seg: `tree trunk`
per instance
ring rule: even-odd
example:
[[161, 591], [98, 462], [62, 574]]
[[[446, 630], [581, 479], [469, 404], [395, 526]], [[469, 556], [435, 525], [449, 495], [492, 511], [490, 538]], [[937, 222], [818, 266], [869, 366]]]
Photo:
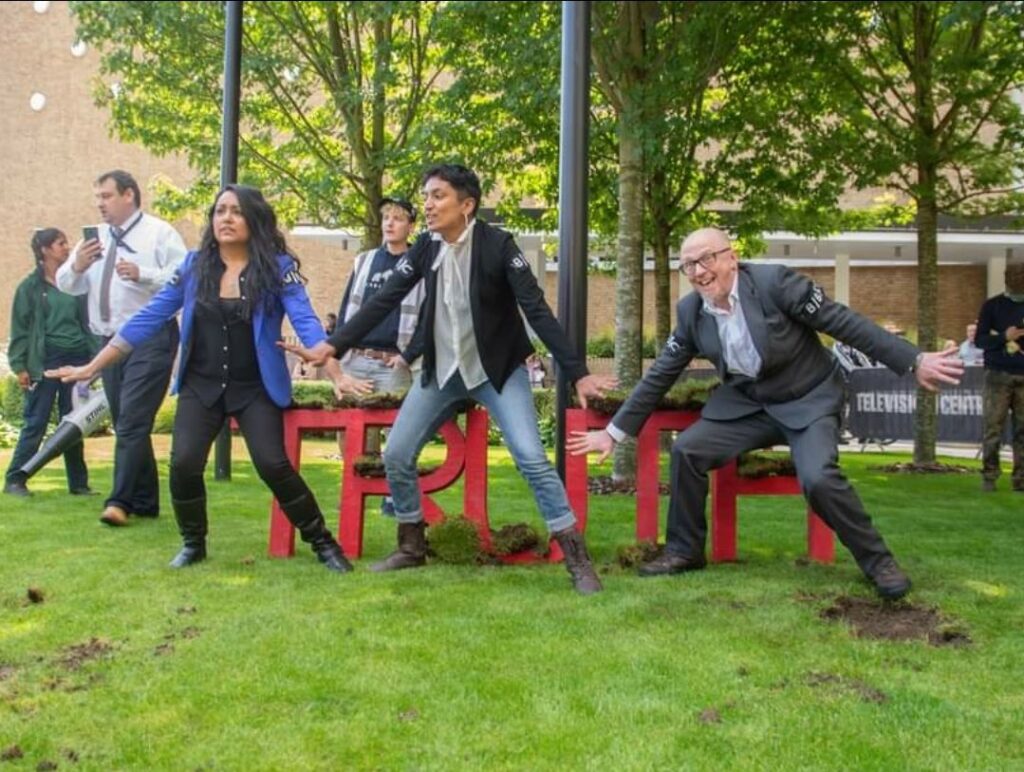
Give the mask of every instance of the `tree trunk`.
[[[937, 209], [935, 196], [919, 198], [917, 215], [918, 271], [917, 283], [918, 295], [918, 347], [925, 351], [936, 350], [938, 281], [937, 238]], [[916, 412], [915, 416], [914, 459], [916, 463], [934, 462], [936, 457], [936, 437], [937, 431], [936, 398], [934, 393], [922, 388], [918, 388]], [[931, 187], [934, 191], [934, 176]]]
[[[933, 92], [931, 34], [934, 9], [929, 3], [915, 3], [913, 7], [914, 61], [912, 72], [916, 126], [917, 208], [918, 275], [917, 279], [918, 299], [918, 347], [924, 351], [936, 350], [938, 285], [937, 239], [937, 163], [936, 110]], [[934, 393], [918, 387], [915, 421], [914, 463], [934, 462], [937, 428], [936, 402]]]
[[[637, 132], [639, 123], [629, 111], [624, 110], [619, 119], [619, 173], [618, 184], [619, 206], [615, 325], [615, 373], [622, 389], [631, 390], [640, 379], [642, 368], [643, 264], [643, 189], [642, 146]], [[636, 474], [635, 444], [618, 444], [614, 458], [613, 479], [620, 480], [634, 479]]]
[[671, 246], [670, 240], [671, 234], [670, 229], [661, 223], [655, 223], [653, 240], [654, 260], [655, 306], [655, 342], [657, 348], [664, 345], [672, 331], [672, 312], [673, 306], [671, 294], [670, 254]]

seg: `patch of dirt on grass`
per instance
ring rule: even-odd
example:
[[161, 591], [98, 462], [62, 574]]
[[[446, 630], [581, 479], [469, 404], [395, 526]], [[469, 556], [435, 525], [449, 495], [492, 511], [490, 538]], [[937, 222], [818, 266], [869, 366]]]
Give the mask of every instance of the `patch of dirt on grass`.
[[926, 640], [934, 646], [950, 645], [959, 646], [969, 645], [972, 640], [962, 625], [944, 619], [936, 608], [904, 602], [892, 603], [857, 597], [841, 596], [830, 606], [821, 611], [821, 618], [828, 621], [844, 621], [851, 626], [856, 637], [897, 641], [902, 640]]
[[876, 465], [868, 466], [868, 470], [890, 473], [939, 474], [977, 474], [977, 470], [958, 464], [950, 464], [939, 462], [900, 462], [887, 465]]
[[180, 632], [181, 637], [187, 639], [193, 639], [199, 637], [201, 634], [201, 629], [193, 626], [189, 626], [184, 629]]
[[842, 690], [854, 693], [864, 701], [882, 704], [888, 702], [889, 698], [887, 694], [876, 688], [858, 679], [848, 678], [832, 673], [824, 673], [812, 672], [807, 674], [806, 681], [810, 687], [819, 687], [833, 685]]
[[714, 708], [706, 708], [699, 713], [698, 719], [703, 724], [716, 724], [721, 723], [722, 720], [720, 712]]
[[70, 762], [74, 764], [78, 763], [80, 758], [78, 753], [74, 750], [69, 748], [65, 748], [61, 750], [61, 755], [65, 758]]
[[398, 715], [398, 720], [404, 722], [416, 721], [420, 716], [419, 712], [416, 708], [412, 708], [401, 712]]
[[57, 763], [49, 760], [41, 760], [36, 766], [37, 772], [50, 772], [53, 770], [59, 769]]
[[8, 747], [0, 751], [0, 761], [6, 762], [23, 758], [24, 754], [21, 748], [16, 744]]
[[107, 641], [93, 637], [87, 642], [69, 646], [62, 650], [61, 654], [56, 663], [70, 671], [76, 671], [88, 662], [103, 658], [113, 651], [113, 646]]
[[[588, 493], [595, 495], [611, 495], [616, 494], [635, 495], [637, 491], [635, 480], [625, 480], [619, 481], [613, 480], [611, 476], [593, 476], [588, 478]], [[659, 495], [667, 495], [671, 492], [668, 484], [659, 482]]]
[[176, 613], [181, 614], [194, 614], [197, 610], [195, 606], [185, 606], [179, 607], [176, 611]]
[[26, 592], [28, 602], [32, 604], [39, 604], [43, 603], [45, 599], [45, 595], [42, 589], [37, 587], [29, 587]]
[[0, 663], [0, 682], [4, 681], [10, 678], [15, 674], [16, 670], [14, 666], [9, 664], [4, 663]]
[[168, 642], [165, 642], [155, 647], [153, 652], [154, 656], [163, 656], [174, 653], [174, 645]]

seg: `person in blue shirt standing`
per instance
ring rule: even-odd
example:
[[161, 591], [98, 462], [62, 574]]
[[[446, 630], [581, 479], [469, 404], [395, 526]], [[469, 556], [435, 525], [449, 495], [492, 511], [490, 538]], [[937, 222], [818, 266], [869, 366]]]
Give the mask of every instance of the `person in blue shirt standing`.
[[[352, 569], [326, 526], [317, 501], [284, 452], [282, 409], [291, 403], [291, 383], [283, 351], [277, 346], [285, 313], [302, 341], [311, 346], [325, 339], [323, 327], [311, 307], [297, 258], [289, 252], [273, 211], [257, 189], [229, 184], [217, 195], [199, 250], [188, 254], [169, 283], [119, 331], [91, 362], [81, 367], [65, 367], [51, 372], [66, 381], [87, 379], [127, 355], [182, 309], [181, 362], [174, 389], [179, 395], [174, 425], [169, 487], [184, 546], [170, 564], [177, 569], [206, 559], [207, 509], [203, 472], [211, 445], [227, 417], [235, 417], [259, 475], [278, 499], [284, 512], [327, 569], [341, 573]], [[336, 364], [327, 366], [338, 394], [369, 392], [369, 384], [343, 375]]]

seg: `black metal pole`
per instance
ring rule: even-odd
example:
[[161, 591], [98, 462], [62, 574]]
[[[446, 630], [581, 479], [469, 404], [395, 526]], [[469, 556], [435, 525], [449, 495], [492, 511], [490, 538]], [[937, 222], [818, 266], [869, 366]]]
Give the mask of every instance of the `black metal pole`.
[[[590, 1], [564, 1], [562, 5], [561, 89], [559, 185], [559, 242], [558, 317], [574, 350], [580, 358], [585, 358], [587, 306], [588, 204], [587, 186], [588, 166], [589, 112]], [[558, 367], [556, 386], [556, 466], [561, 479], [565, 480], [565, 411], [569, 406], [571, 387], [564, 372]]]
[[[222, 118], [221, 187], [237, 181], [240, 90], [240, 76], [242, 33], [242, 0], [228, 0], [225, 4], [224, 75]], [[217, 438], [215, 446], [215, 480], [231, 480], [231, 434], [226, 421]]]

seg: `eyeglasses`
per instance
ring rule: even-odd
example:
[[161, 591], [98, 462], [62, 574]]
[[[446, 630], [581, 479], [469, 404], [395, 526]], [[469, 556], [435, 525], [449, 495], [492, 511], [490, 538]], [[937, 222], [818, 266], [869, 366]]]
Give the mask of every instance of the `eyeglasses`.
[[698, 265], [705, 269], [710, 269], [715, 263], [718, 255], [731, 249], [731, 247], [727, 247], [714, 251], [710, 251], [702, 253], [694, 260], [687, 260], [681, 261], [679, 266], [681, 271], [687, 275], [693, 275], [696, 271]]

